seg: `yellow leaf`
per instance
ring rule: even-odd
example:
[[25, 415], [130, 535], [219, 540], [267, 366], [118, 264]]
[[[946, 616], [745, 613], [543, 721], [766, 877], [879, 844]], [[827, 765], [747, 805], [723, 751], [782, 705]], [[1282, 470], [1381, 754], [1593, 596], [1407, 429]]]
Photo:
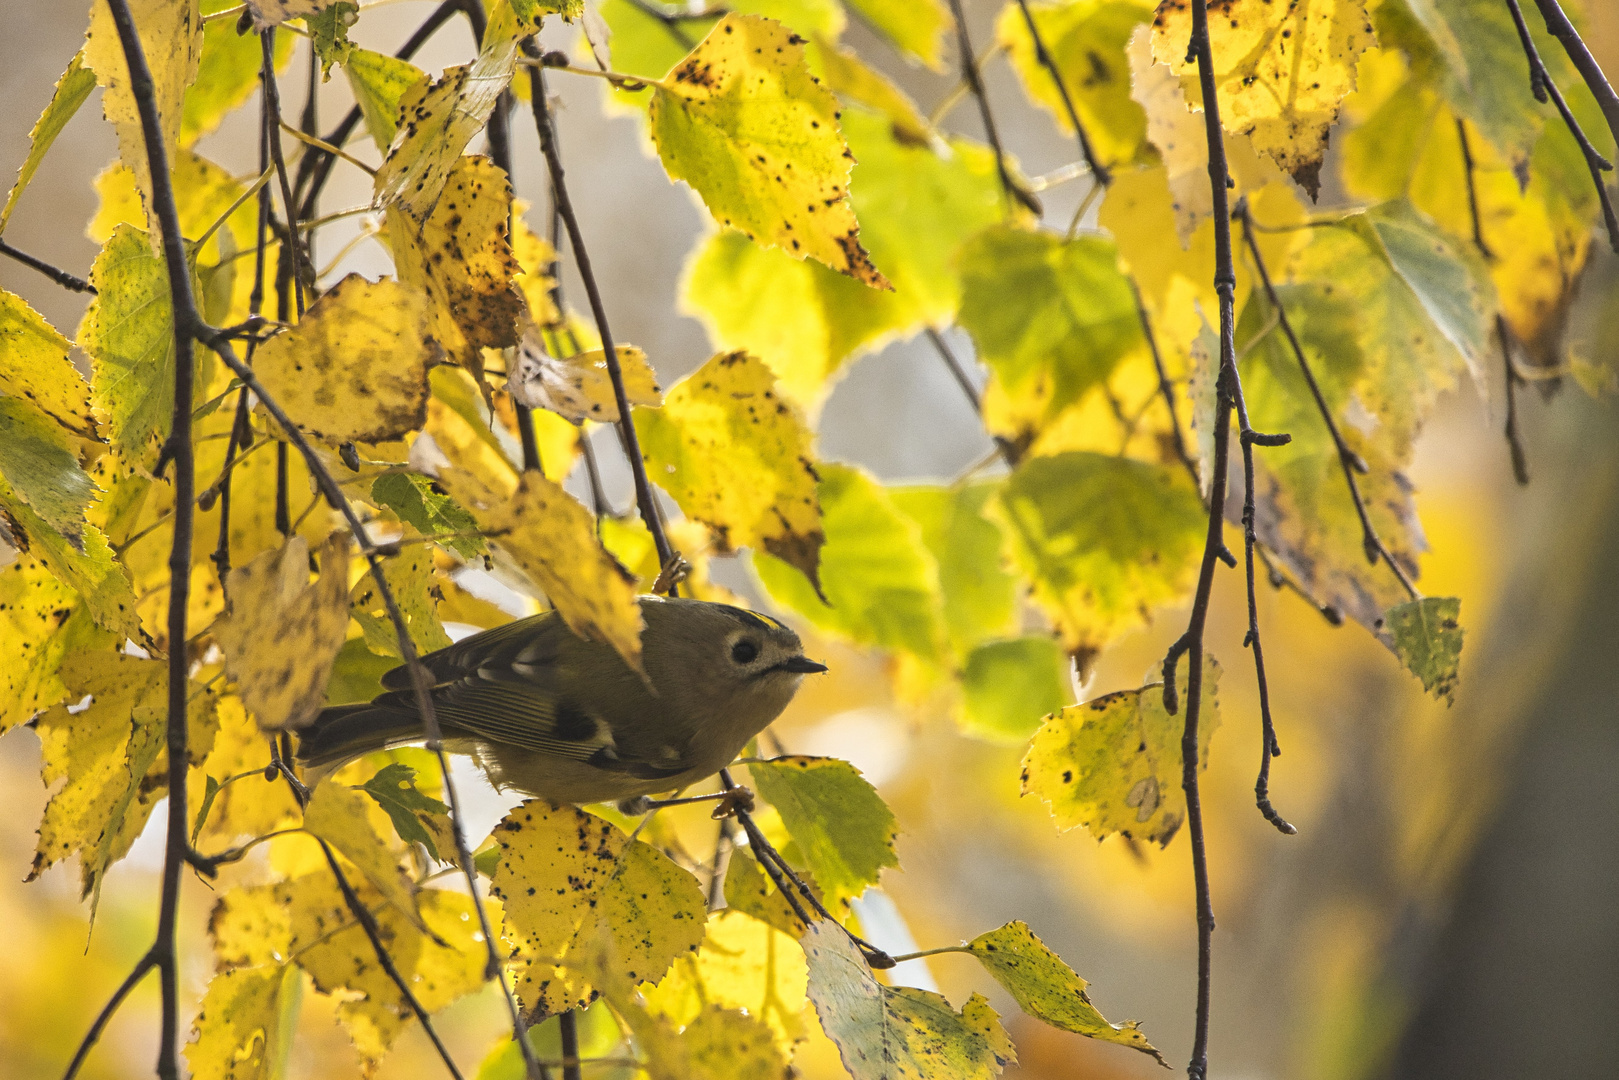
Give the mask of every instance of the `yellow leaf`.
[[61, 701], [67, 693], [59, 671], [67, 657], [113, 646], [111, 635], [96, 628], [74, 590], [57, 579], [42, 561], [25, 553], [0, 572], [0, 649], [9, 661], [0, 667], [0, 733], [33, 717], [36, 713]]
[[942, 0], [849, 0], [849, 4], [902, 53], [936, 71], [942, 70], [942, 49], [944, 32], [950, 24], [950, 16]]
[[506, 173], [483, 156], [459, 157], [447, 178], [443, 194], [424, 223], [390, 211], [388, 232], [400, 284], [430, 299], [429, 328], [445, 352], [476, 372], [481, 370], [480, 348], [504, 349], [516, 345], [523, 298], [513, 287], [513, 275], [520, 271], [509, 241], [511, 195]]
[[562, 319], [550, 293], [556, 283], [550, 272], [556, 260], [556, 253], [550, 243], [535, 233], [528, 225], [524, 217], [529, 207], [525, 200], [513, 200], [512, 250], [520, 270], [513, 280], [527, 302], [528, 313], [533, 322], [543, 327], [552, 327]]
[[370, 822], [374, 803], [361, 792], [327, 779], [317, 785], [304, 814], [303, 827], [305, 831], [327, 843], [356, 867], [393, 907], [420, 927], [421, 919], [416, 910], [413, 883], [400, 866], [397, 856]]
[[85, 56], [83, 49], [73, 57], [64, 73], [58, 81], [52, 99], [36, 122], [30, 134], [30, 146], [28, 155], [19, 169], [19, 174], [0, 213], [0, 233], [4, 229], [22, 193], [33, 177], [51, 146], [96, 86], [95, 74], [84, 63]]
[[890, 287], [859, 243], [859, 228], [847, 196], [851, 156], [837, 127], [837, 104], [832, 94], [813, 79], [804, 58], [804, 39], [770, 19], [734, 14], [724, 17], [690, 55], [657, 84], [650, 110], [651, 133], [670, 177], [690, 182], [716, 219], [765, 246], [778, 246], [799, 258], [811, 257], [876, 289]]
[[[804, 1037], [807, 971], [803, 951], [796, 940], [783, 931], [739, 911], [726, 910], [709, 918], [703, 943], [697, 953], [678, 960], [658, 986], [642, 989], [649, 1010], [683, 1027], [699, 1020], [705, 1005], [742, 1010], [767, 1024], [784, 1056]], [[739, 861], [752, 862], [744, 855], [733, 855], [733, 866]]]
[[[260, 39], [254, 34], [237, 34], [235, 18], [220, 18], [205, 23], [196, 80], [185, 93], [180, 133], [181, 144], [189, 146], [216, 129], [227, 115], [246, 102], [258, 90], [262, 56]], [[282, 71], [291, 59], [297, 37], [290, 33], [277, 35], [274, 42], [274, 66]], [[233, 5], [226, 0], [204, 0], [203, 15], [215, 14]]]
[[84, 524], [76, 542], [71, 542], [24, 503], [5, 481], [0, 478], [0, 511], [5, 515], [12, 545], [41, 561], [60, 581], [76, 589], [96, 623], [114, 632], [118, 640], [143, 638], [137, 610], [137, 604], [127, 572], [117, 561], [105, 535], [92, 524]]
[[386, 153], [396, 135], [400, 101], [411, 88], [419, 84], [425, 87], [428, 82], [426, 74], [406, 61], [357, 47], [351, 47], [342, 64], [357, 104], [361, 110], [367, 129], [380, 152]]
[[[172, 161], [178, 145], [185, 89], [195, 80], [203, 44], [203, 26], [196, 0], [134, 0], [128, 5], [153, 81], [153, 89], [167, 159]], [[139, 114], [119, 35], [106, 0], [95, 0], [84, 53], [86, 65], [96, 72], [96, 81], [105, 91], [102, 104], [104, 115], [117, 131], [121, 159], [135, 174], [143, 202], [150, 206], [151, 184], [147, 153]], [[149, 241], [156, 247], [158, 241], [155, 229]]]
[[854, 50], [842, 47], [817, 35], [810, 53], [812, 67], [836, 94], [874, 110], [889, 119], [895, 138], [911, 146], [928, 146], [935, 134], [932, 125], [921, 113], [910, 97], [885, 75], [864, 62]]
[[[1315, 199], [1328, 134], [1344, 97], [1355, 89], [1357, 60], [1377, 42], [1363, 0], [1314, 0], [1310, 3], [1275, 4], [1268, 0], [1222, 0], [1208, 19], [1222, 127], [1228, 132], [1249, 136], [1256, 150], [1269, 156]], [[1191, 0], [1161, 0], [1153, 27], [1153, 53], [1158, 62], [1168, 64], [1179, 76], [1190, 107], [1201, 110], [1202, 98], [1196, 61], [1188, 62], [1187, 50], [1191, 32]]]
[[533, 1021], [587, 1004], [598, 996], [589, 973], [593, 965], [604, 963], [631, 986], [660, 979], [677, 956], [697, 950], [703, 937], [706, 903], [695, 879], [650, 845], [632, 840], [611, 823], [570, 807], [554, 807], [542, 800], [529, 800], [513, 811], [493, 831], [503, 851], [490, 888], [505, 904], [505, 936], [516, 944], [525, 963], [517, 977], [517, 989]]
[[[1137, 689], [1108, 694], [1049, 716], [1034, 737], [1022, 765], [1022, 793], [1036, 795], [1048, 804], [1059, 829], [1065, 831], [1083, 823], [1098, 840], [1116, 832], [1139, 841], [1167, 845], [1185, 818], [1186, 802], [1182, 784], [1181, 742], [1185, 712], [1172, 716], [1164, 708], [1161, 681]], [[1201, 768], [1206, 768], [1210, 742], [1220, 722], [1217, 691], [1221, 668], [1212, 656], [1205, 653], [1198, 735]], [[1182, 710], [1186, 709], [1186, 664], [1182, 662], [1178, 680]]]
[[[144, 826], [155, 804], [166, 796], [167, 661], [141, 659], [118, 652], [97, 651], [70, 656], [63, 664], [62, 681], [75, 700], [88, 694], [94, 697], [87, 709], [71, 712], [66, 704], [58, 704], [38, 719], [36, 728], [42, 743], [42, 779], [55, 790], [41, 818], [38, 849], [29, 875], [30, 881], [59, 860], [77, 853], [81, 866], [82, 896], [92, 897], [92, 914], [107, 867], [124, 856]], [[213, 697], [205, 691], [190, 688], [188, 753], [193, 764], [202, 760], [211, 748]]]
[[[248, 715], [239, 695], [226, 695], [219, 700], [217, 709], [218, 729], [211, 752], [202, 764], [203, 772], [220, 785], [196, 841], [203, 850], [218, 850], [247, 838], [259, 837], [299, 823], [301, 813], [289, 787], [278, 773], [267, 777], [264, 771], [270, 766], [270, 737], [263, 733]], [[246, 773], [254, 773], [225, 784], [226, 780]]]
[[284, 1063], [281, 1059], [290, 1032], [283, 1029], [295, 1022], [300, 978], [294, 968], [265, 967], [224, 970], [210, 980], [193, 1027], [195, 1038], [182, 1049], [192, 1076], [200, 1080], [271, 1080], [283, 1074]]
[[[432, 594], [435, 588], [431, 551], [425, 543], [410, 543], [397, 554], [383, 560], [383, 572], [420, 656], [450, 645], [451, 641], [438, 621]], [[373, 574], [366, 572], [355, 583], [350, 595], [351, 615], [359, 622], [370, 650], [379, 655], [401, 657], [396, 630], [388, 615]], [[414, 530], [407, 530], [407, 539], [414, 538]]]
[[[515, 355], [515, 367], [505, 388], [517, 401], [533, 409], [546, 409], [573, 421], [617, 422], [620, 418], [615, 391], [609, 374], [605, 349], [588, 350], [564, 359], [553, 358], [544, 346], [538, 326], [530, 324]], [[655, 373], [642, 350], [632, 345], [614, 346], [629, 404], [655, 407], [664, 401]]]
[[769, 1030], [746, 1012], [713, 1005], [705, 1007], [678, 1034], [672, 1025], [655, 1017], [639, 1016], [627, 1009], [630, 1029], [646, 1055], [648, 1080], [741, 1080], [747, 1078], [772, 1078], [788, 1076], [787, 1051], [774, 1042]]
[[761, 548], [799, 569], [818, 587], [819, 551], [825, 539], [821, 526], [811, 433], [798, 410], [778, 394], [775, 375], [759, 360], [741, 351], [718, 355], [671, 390], [662, 409], [637, 410], [635, 417], [651, 479], [670, 493], [687, 516], [710, 526], [717, 551], [724, 553], [743, 546]]
[[510, 82], [515, 66], [519, 40], [534, 29], [520, 26], [509, 2], [498, 0], [492, 6], [478, 58], [472, 63], [445, 69], [440, 80], [419, 82], [404, 93], [399, 102], [399, 115], [407, 120], [398, 130], [374, 181], [378, 204], [391, 207], [396, 205], [421, 228], [436, 205], [468, 142], [486, 124], [498, 100]]
[[302, 429], [333, 445], [349, 442], [380, 442], [420, 429], [425, 423], [429, 366], [436, 358], [421, 297], [399, 283], [385, 280], [372, 283], [352, 273], [314, 303], [297, 327], [266, 342], [257, 352], [254, 370], [276, 401]]
[[642, 620], [636, 598], [635, 579], [602, 546], [595, 533], [594, 517], [581, 503], [555, 483], [533, 472], [523, 473], [509, 499], [492, 503], [480, 502], [478, 486], [462, 468], [445, 469], [442, 479], [450, 494], [470, 510], [489, 539], [490, 548], [521, 570], [546, 596], [570, 628], [579, 636], [612, 645], [633, 669], [640, 670]]
[[348, 587], [348, 533], [335, 532], [320, 550], [321, 577], [310, 582], [308, 545], [302, 536], [293, 536], [279, 550], [266, 552], [230, 572], [226, 590], [228, 598], [226, 615], [214, 629], [214, 638], [226, 655], [226, 669], [261, 728], [267, 731], [296, 730], [310, 723], [323, 706], [331, 666], [346, 637], [349, 616]]
[[0, 392], [9, 397], [26, 398], [70, 433], [83, 439], [97, 439], [97, 429], [91, 410], [89, 386], [69, 359], [70, 342], [19, 296], [0, 289]]

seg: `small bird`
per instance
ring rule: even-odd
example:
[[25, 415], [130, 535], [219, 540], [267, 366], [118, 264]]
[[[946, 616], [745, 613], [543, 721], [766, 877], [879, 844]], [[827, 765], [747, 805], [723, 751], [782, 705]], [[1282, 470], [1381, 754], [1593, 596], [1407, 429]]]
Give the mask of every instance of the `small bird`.
[[[447, 751], [471, 754], [496, 787], [569, 804], [624, 801], [681, 788], [721, 770], [790, 703], [804, 675], [828, 670], [805, 656], [798, 635], [774, 619], [728, 604], [644, 595], [641, 599], [644, 680], [611, 646], [577, 636], [551, 611], [472, 635], [420, 659], [433, 682], [431, 694]], [[301, 733], [297, 755], [311, 785], [343, 764], [363, 754], [421, 740], [422, 728], [407, 666], [400, 665], [381, 677], [387, 691], [369, 703], [329, 706]]]

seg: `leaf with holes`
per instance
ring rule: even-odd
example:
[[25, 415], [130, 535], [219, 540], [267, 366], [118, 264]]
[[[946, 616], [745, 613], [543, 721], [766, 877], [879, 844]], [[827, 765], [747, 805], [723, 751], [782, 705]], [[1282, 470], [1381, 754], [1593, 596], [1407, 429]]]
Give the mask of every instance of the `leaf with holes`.
[[1422, 681], [1425, 691], [1453, 705], [1464, 633], [1459, 621], [1459, 599], [1452, 597], [1428, 597], [1398, 605], [1389, 609], [1385, 616], [1386, 627], [1393, 639], [1394, 651], [1408, 669]]

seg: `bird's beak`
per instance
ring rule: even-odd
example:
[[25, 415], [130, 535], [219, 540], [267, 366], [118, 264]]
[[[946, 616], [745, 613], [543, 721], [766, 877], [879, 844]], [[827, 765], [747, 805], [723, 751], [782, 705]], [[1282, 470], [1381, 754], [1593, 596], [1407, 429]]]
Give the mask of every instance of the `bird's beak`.
[[821, 673], [829, 670], [827, 666], [801, 655], [789, 658], [776, 665], [776, 670], [800, 674]]

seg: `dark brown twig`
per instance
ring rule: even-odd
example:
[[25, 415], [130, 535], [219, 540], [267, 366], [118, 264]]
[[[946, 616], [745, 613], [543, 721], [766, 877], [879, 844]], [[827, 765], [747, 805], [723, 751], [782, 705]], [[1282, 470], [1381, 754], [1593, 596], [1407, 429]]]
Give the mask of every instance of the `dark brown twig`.
[[1169, 415], [1173, 446], [1177, 458], [1189, 476], [1195, 488], [1201, 492], [1201, 481], [1197, 464], [1192, 457], [1186, 444], [1179, 419], [1173, 384], [1168, 375], [1151, 322], [1151, 318], [1134, 277], [1127, 275], [1145, 340], [1149, 348], [1158, 381], [1159, 394]]
[[1558, 39], [1595, 99], [1603, 114], [1615, 143], [1619, 146], [1619, 96], [1607, 79], [1601, 68], [1556, 0], [1534, 0], [1544, 19], [1548, 33]]
[[[1612, 171], [1613, 165], [1598, 152], [1573, 114], [1541, 59], [1517, 0], [1506, 0], [1528, 62], [1531, 88], [1537, 100], [1544, 103], [1550, 100], [1555, 106], [1580, 148], [1597, 191], [1611, 247], [1619, 254], [1619, 220], [1601, 173]], [[1553, 13], [1560, 19], [1569, 37], [1558, 35], [1578, 67], [1581, 63], [1575, 49], [1588, 61], [1596, 81], [1581, 68], [1594, 93], [1598, 93], [1598, 85], [1606, 89], [1610, 99], [1613, 92], [1602, 77], [1601, 72], [1554, 0], [1536, 0], [1551, 29]], [[1604, 105], [1604, 114], [1619, 141], [1619, 113], [1612, 112]]]
[[[981, 397], [962, 364], [937, 329], [929, 325], [926, 329], [926, 335], [969, 402], [975, 414], [982, 415]], [[1000, 435], [991, 435], [996, 451], [1009, 468], [1015, 468], [1021, 458], [1018, 450], [1011, 441]]]
[[1076, 135], [1081, 155], [1087, 164], [1096, 182], [1105, 188], [1112, 180], [1111, 171], [1097, 158], [1056, 62], [1048, 51], [1026, 0], [1016, 0], [1034, 47], [1037, 61], [1047, 70], [1055, 86]]
[[976, 101], [987, 139], [995, 155], [997, 171], [1005, 194], [1019, 202], [1037, 216], [1044, 212], [1039, 200], [1014, 177], [1009, 169], [983, 84], [968, 30], [961, 0], [950, 0], [956, 32], [962, 79]]
[[561, 1014], [558, 1018], [561, 1056], [563, 1061], [562, 1070], [562, 1080], [581, 1080], [581, 1066], [579, 1060], [577, 1020], [577, 1013], [571, 1010]]
[[36, 257], [23, 252], [0, 239], [0, 253], [47, 276], [59, 285], [73, 291], [94, 294], [98, 291], [87, 281], [60, 269]]
[[314, 270], [305, 257], [298, 235], [297, 217], [298, 205], [294, 197], [281, 144], [281, 118], [278, 82], [274, 66], [274, 37], [277, 30], [272, 27], [261, 32], [263, 113], [264, 135], [275, 169], [282, 196], [283, 211], [286, 217], [286, 244], [283, 250], [290, 248], [294, 302], [300, 320], [305, 312], [304, 282], [314, 282]]
[[1474, 244], [1486, 259], [1493, 260], [1494, 255], [1486, 243], [1483, 234], [1480, 209], [1475, 176], [1476, 168], [1464, 119], [1458, 116], [1455, 121], [1464, 168]]
[[1526, 453], [1518, 428], [1516, 390], [1527, 382], [1514, 363], [1512, 351], [1512, 336], [1503, 315], [1498, 313], [1496, 317], [1496, 330], [1502, 356], [1505, 376], [1505, 411], [1504, 436], [1509, 448], [1509, 453], [1515, 479], [1519, 485], [1527, 485], [1530, 481]]

